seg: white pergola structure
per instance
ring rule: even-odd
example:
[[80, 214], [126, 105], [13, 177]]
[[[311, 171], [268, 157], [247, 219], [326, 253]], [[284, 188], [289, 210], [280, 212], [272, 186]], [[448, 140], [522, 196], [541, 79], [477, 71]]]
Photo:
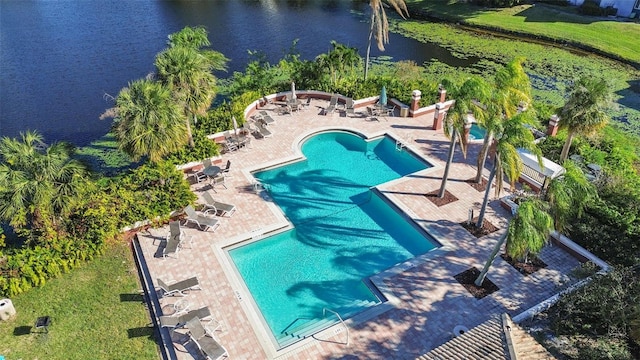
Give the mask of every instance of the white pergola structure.
[[539, 191], [547, 187], [551, 180], [564, 174], [566, 170], [560, 165], [546, 158], [542, 157], [542, 168], [540, 165], [536, 156], [527, 151], [522, 149], [517, 149], [524, 166], [520, 176], [520, 181], [526, 183], [534, 190]]

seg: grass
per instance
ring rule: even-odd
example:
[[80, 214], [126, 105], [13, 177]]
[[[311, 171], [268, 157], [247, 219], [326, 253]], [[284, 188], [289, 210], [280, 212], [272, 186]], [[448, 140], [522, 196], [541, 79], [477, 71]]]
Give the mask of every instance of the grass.
[[395, 21], [392, 25], [392, 30], [422, 42], [434, 43], [446, 49], [456, 57], [478, 59], [473, 65], [463, 68], [450, 66], [436, 61], [426, 63], [426, 76], [436, 79], [451, 78], [463, 78], [473, 74], [492, 80], [497, 69], [516, 56], [526, 57], [525, 68], [532, 83], [534, 97], [536, 101], [548, 104], [553, 107], [560, 107], [564, 102], [568, 85], [578, 77], [603, 77], [610, 82], [618, 106], [610, 111], [613, 123], [630, 132], [640, 136], [640, 71], [628, 65], [596, 55], [577, 54], [562, 48], [545, 46], [540, 44], [525, 42], [516, 39], [488, 36], [463, 30], [454, 25], [421, 21]]
[[[18, 314], [8, 321], [0, 321], [0, 354], [10, 359], [157, 359], [158, 355], [153, 329], [147, 326], [150, 322], [148, 313], [138, 292], [137, 273], [128, 244], [119, 243], [108, 246], [106, 254], [61, 277], [51, 280], [42, 287], [33, 289], [11, 299]], [[52, 319], [48, 334], [30, 334], [30, 330], [38, 316], [50, 315]]]
[[577, 14], [574, 7], [560, 7], [541, 4], [531, 5], [522, 5], [511, 8], [497, 9], [489, 9], [453, 0], [407, 0], [408, 4], [415, 8], [421, 8], [434, 16], [470, 25], [503, 30], [509, 32], [522, 33], [556, 40], [563, 43], [567, 42], [578, 44], [595, 49], [611, 56], [640, 65], [640, 53], [637, 49], [640, 36], [640, 24], [629, 22], [622, 22], [600, 17], [593, 17]]

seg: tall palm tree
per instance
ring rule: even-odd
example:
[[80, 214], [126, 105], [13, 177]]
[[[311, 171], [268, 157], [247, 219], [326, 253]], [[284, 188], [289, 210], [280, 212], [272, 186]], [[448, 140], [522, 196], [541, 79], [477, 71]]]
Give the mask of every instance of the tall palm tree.
[[50, 220], [55, 227], [57, 218], [64, 216], [76, 204], [79, 195], [84, 187], [88, 172], [84, 165], [77, 160], [73, 159], [74, 147], [64, 142], [57, 142], [48, 147], [43, 141], [43, 137], [36, 132], [27, 131], [21, 134], [21, 139], [16, 139], [4, 137], [0, 141], [0, 220], [9, 222], [15, 228], [41, 229]]
[[522, 161], [518, 152], [519, 148], [524, 149], [529, 151], [538, 157], [538, 162], [542, 163], [541, 151], [535, 144], [535, 139], [531, 131], [525, 125], [534, 123], [529, 111], [525, 111], [505, 120], [500, 128], [496, 129], [496, 136], [494, 141], [495, 151], [494, 163], [488, 181], [482, 205], [476, 226], [480, 229], [483, 224], [492, 184], [497, 174], [496, 195], [498, 197], [502, 188], [504, 175], [506, 175], [510, 182], [512, 187], [522, 171], [523, 165]]
[[522, 65], [525, 59], [522, 57], [517, 57], [496, 73], [494, 80], [495, 89], [491, 93], [490, 99], [478, 99], [478, 101], [487, 106], [488, 113], [486, 117], [481, 119], [477, 119], [486, 132], [481, 150], [477, 159], [477, 173], [475, 179], [476, 184], [481, 182], [486, 159], [496, 131], [500, 127], [503, 120], [510, 118], [516, 114], [523, 105], [527, 109], [531, 102], [531, 85], [528, 77]]
[[568, 227], [570, 219], [577, 218], [581, 216], [584, 209], [590, 200], [597, 198], [597, 191], [595, 187], [586, 177], [582, 171], [576, 164], [571, 161], [565, 161], [563, 166], [566, 170], [563, 176], [553, 179], [545, 191], [544, 198], [549, 202], [551, 215], [553, 217], [556, 230], [561, 231]]
[[[375, 37], [377, 46], [380, 51], [385, 51], [384, 44], [389, 43], [388, 34], [388, 21], [384, 7], [385, 5], [382, 0], [370, 0], [369, 5], [371, 9], [370, 28], [365, 63], [364, 79], [367, 80], [369, 65], [370, 53], [372, 38]], [[406, 19], [409, 15], [405, 0], [387, 0], [386, 2], [390, 4], [403, 19]]]
[[206, 30], [201, 27], [186, 27], [180, 31], [169, 35], [168, 43], [170, 47], [157, 55], [155, 63], [158, 78], [170, 88], [175, 98], [183, 107], [186, 115], [185, 120], [188, 142], [191, 147], [195, 147], [191, 129], [191, 118], [196, 124], [198, 115], [203, 115], [210, 106], [216, 95], [216, 78], [211, 71], [218, 70], [225, 70], [228, 59], [218, 52], [201, 48], [210, 45]]
[[439, 198], [444, 197], [450, 168], [453, 160], [456, 144], [459, 143], [464, 156], [466, 156], [466, 151], [467, 139], [463, 139], [461, 134], [464, 134], [464, 126], [470, 121], [468, 116], [482, 117], [484, 109], [476, 105], [475, 97], [479, 94], [484, 94], [488, 89], [487, 85], [481, 78], [469, 78], [460, 86], [446, 79], [441, 82], [452, 96], [456, 99], [454, 104], [448, 110], [446, 114], [443, 129], [444, 133], [450, 140], [449, 151], [440, 189], [438, 195]]
[[524, 258], [530, 254], [537, 254], [543, 248], [547, 241], [550, 233], [553, 229], [553, 221], [551, 217], [544, 209], [545, 204], [541, 201], [537, 199], [529, 199], [524, 201], [520, 204], [516, 213], [510, 222], [507, 230], [500, 238], [494, 247], [481, 272], [475, 282], [475, 286], [481, 286], [485, 278], [487, 273], [502, 245], [506, 242], [506, 254], [515, 259], [520, 259]]
[[225, 57], [222, 53], [216, 51], [203, 49], [203, 48], [212, 45], [208, 39], [208, 33], [204, 27], [189, 27], [187, 26], [180, 31], [169, 35], [168, 38], [168, 45], [171, 47], [187, 47], [196, 50], [208, 60], [211, 70], [222, 71], [226, 71], [229, 59]]
[[169, 88], [160, 83], [149, 80], [138, 80], [129, 84], [128, 88], [122, 89], [116, 99], [116, 115], [113, 126], [113, 131], [121, 149], [129, 155], [136, 161], [147, 155], [152, 162], [159, 162], [164, 156], [181, 148], [188, 143], [184, 111], [174, 102]]
[[588, 77], [583, 77], [576, 81], [571, 88], [569, 97], [560, 112], [560, 128], [568, 130], [568, 135], [560, 156], [560, 161], [564, 162], [567, 158], [573, 139], [577, 135], [590, 135], [605, 127], [609, 120], [609, 117], [606, 111], [611, 104], [612, 98], [612, 94], [608, 84], [604, 79], [600, 79]]
[[188, 47], [178, 46], [169, 48], [159, 54], [156, 59], [155, 64], [160, 81], [168, 86], [173, 94], [175, 99], [184, 108], [187, 138], [190, 146], [194, 148], [190, 118], [197, 123], [197, 116], [206, 112], [216, 95], [216, 79], [210, 71], [210, 65], [207, 59], [195, 50]]

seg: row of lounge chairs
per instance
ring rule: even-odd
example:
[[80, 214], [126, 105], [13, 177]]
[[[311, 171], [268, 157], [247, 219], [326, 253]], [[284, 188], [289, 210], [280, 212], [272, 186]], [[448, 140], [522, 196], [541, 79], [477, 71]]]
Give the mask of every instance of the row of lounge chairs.
[[[329, 104], [327, 108], [325, 108], [324, 115], [332, 114], [332, 113], [338, 109], [338, 97], [337, 95], [333, 95], [330, 100]], [[344, 106], [345, 114], [346, 112], [347, 116], [356, 114], [355, 113], [355, 104], [353, 99], [351, 98], [346, 98]]]
[[[196, 310], [189, 311], [183, 314], [170, 316], [159, 316], [159, 322], [161, 327], [175, 330], [179, 328], [186, 327], [188, 331], [189, 340], [195, 344], [198, 350], [208, 359], [219, 359], [225, 356], [228, 356], [228, 352], [214, 336], [214, 332], [221, 327], [221, 323], [212, 317], [211, 312], [208, 307], [203, 307]], [[168, 285], [158, 277], [157, 281], [158, 285], [163, 292], [162, 297], [178, 294], [184, 296], [185, 291], [196, 289], [201, 289], [199, 285], [199, 281], [197, 277], [193, 277]], [[202, 321], [208, 321], [205, 326]]]

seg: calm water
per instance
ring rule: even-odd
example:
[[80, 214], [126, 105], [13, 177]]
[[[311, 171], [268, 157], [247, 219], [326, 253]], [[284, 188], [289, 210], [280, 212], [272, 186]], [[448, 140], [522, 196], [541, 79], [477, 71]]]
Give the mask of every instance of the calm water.
[[[0, 0], [0, 136], [14, 136], [28, 129], [36, 129], [43, 133], [46, 141], [66, 140], [82, 146], [107, 133], [111, 122], [99, 120], [99, 115], [114, 103], [104, 94], [114, 96], [131, 81], [143, 77], [152, 71], [155, 54], [165, 48], [167, 35], [188, 26], [204, 25], [208, 30], [213, 49], [221, 52], [231, 59], [230, 71], [243, 69], [248, 59], [247, 50], [263, 51], [271, 61], [276, 61], [289, 49], [294, 39], [299, 39], [298, 49], [304, 59], [311, 59], [330, 48], [330, 39], [359, 48], [364, 56], [368, 27], [362, 14], [368, 10], [366, 1], [345, 1], [315, 0], [302, 1], [267, 0], [170, 1], [140, 0], [131, 1], [111, 0], [10, 1]], [[465, 65], [466, 61], [455, 58], [445, 49], [390, 33], [390, 42], [384, 54], [372, 46], [372, 56], [386, 55], [396, 60], [409, 59], [421, 63], [433, 58], [452, 65]]]
[[280, 341], [289, 341], [289, 334], [299, 334], [302, 328], [319, 320], [325, 307], [338, 312], [345, 318], [380, 302], [361, 280], [396, 264], [433, 249], [435, 245], [368, 188], [429, 167], [405, 151], [396, 151], [394, 141], [388, 138], [367, 142], [352, 134], [332, 132], [314, 136], [302, 148], [307, 160], [256, 174], [263, 183], [269, 184], [270, 194], [296, 228], [229, 251], [232, 258], [274, 335]]

